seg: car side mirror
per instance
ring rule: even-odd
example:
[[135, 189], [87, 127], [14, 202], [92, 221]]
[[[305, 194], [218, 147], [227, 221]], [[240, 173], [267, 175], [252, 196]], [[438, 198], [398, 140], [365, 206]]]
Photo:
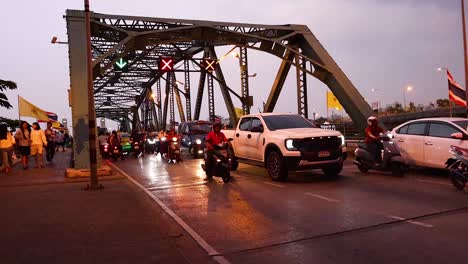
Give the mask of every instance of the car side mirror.
[[254, 126], [251, 130], [251, 132], [258, 133], [263, 133], [264, 129], [262, 126], [256, 126], [255, 128]]
[[450, 137], [454, 139], [458, 139], [462, 140], [464, 137], [462, 133], [460, 132], [455, 133], [451, 134], [451, 135]]

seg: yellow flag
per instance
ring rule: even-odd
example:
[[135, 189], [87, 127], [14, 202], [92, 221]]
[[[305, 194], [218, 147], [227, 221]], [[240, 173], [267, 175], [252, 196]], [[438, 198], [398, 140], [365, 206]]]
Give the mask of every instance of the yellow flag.
[[343, 108], [339, 101], [338, 100], [331, 91], [327, 91], [327, 107], [329, 108], [333, 108], [339, 111], [343, 109]]
[[32, 117], [41, 120], [49, 120], [49, 118], [45, 111], [34, 105], [26, 100], [20, 96], [17, 97], [19, 97], [18, 102], [19, 100], [19, 115], [22, 116]]
[[234, 110], [235, 108], [236, 117], [239, 118], [243, 115], [243, 110], [240, 108], [235, 107]]

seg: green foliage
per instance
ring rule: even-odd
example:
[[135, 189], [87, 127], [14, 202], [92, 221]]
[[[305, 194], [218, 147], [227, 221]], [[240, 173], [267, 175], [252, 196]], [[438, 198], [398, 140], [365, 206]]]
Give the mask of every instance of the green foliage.
[[[2, 80], [0, 78], [0, 91], [12, 90], [17, 89], [17, 87], [16, 83], [12, 81], [8, 81]], [[10, 104], [6, 95], [4, 92], [0, 92], [0, 107], [3, 107], [8, 109], [12, 107], [12, 105]]]
[[0, 124], [6, 124], [10, 129], [15, 130], [18, 128], [19, 128], [19, 122], [21, 121], [14, 119], [16, 120], [3, 117], [0, 117]]

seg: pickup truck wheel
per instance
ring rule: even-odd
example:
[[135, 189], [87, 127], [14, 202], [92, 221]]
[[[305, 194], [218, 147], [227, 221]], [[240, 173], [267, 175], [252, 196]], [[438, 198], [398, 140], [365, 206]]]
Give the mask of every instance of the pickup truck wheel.
[[321, 170], [328, 176], [333, 177], [337, 177], [342, 170], [343, 166], [342, 162], [337, 164], [334, 164], [324, 168]]
[[282, 157], [277, 151], [272, 151], [274, 152], [269, 153], [267, 160], [267, 168], [269, 176], [275, 181], [281, 181], [286, 179], [288, 175], [288, 172], [287, 167]]

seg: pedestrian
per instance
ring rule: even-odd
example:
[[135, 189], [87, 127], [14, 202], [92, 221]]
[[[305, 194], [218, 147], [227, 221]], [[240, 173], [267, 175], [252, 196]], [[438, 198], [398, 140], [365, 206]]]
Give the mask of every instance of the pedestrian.
[[66, 151], [64, 149], [65, 141], [64, 134], [59, 131], [57, 131], [55, 138], [55, 143], [56, 147], [55, 151], [58, 152], [60, 148], [61, 146], [62, 148], [62, 152]]
[[13, 165], [12, 159], [13, 151], [13, 145], [15, 144], [15, 140], [10, 131], [8, 131], [7, 126], [6, 124], [0, 124], [0, 154], [4, 168], [5, 173], [9, 173], [10, 172]]
[[64, 146], [67, 147], [67, 146], [70, 142], [70, 134], [69, 136], [68, 131], [65, 131], [64, 136]]
[[25, 121], [21, 121], [20, 128], [16, 131], [15, 136], [15, 140], [19, 148], [19, 150], [22, 156], [22, 161], [23, 169], [28, 169], [28, 159], [30, 154], [31, 138], [31, 128], [29, 124]]
[[44, 146], [47, 147], [48, 142], [47, 142], [44, 131], [42, 130], [37, 122], [33, 122], [33, 128], [31, 132], [31, 155], [36, 157], [35, 158], [36, 164], [36, 168], [44, 168], [43, 161], [43, 154]]
[[46, 150], [46, 158], [48, 162], [52, 162], [53, 159], [55, 154], [55, 140], [56, 134], [55, 130], [52, 129], [52, 122], [48, 121], [50, 122], [47, 122], [47, 127], [44, 131], [47, 143]]

